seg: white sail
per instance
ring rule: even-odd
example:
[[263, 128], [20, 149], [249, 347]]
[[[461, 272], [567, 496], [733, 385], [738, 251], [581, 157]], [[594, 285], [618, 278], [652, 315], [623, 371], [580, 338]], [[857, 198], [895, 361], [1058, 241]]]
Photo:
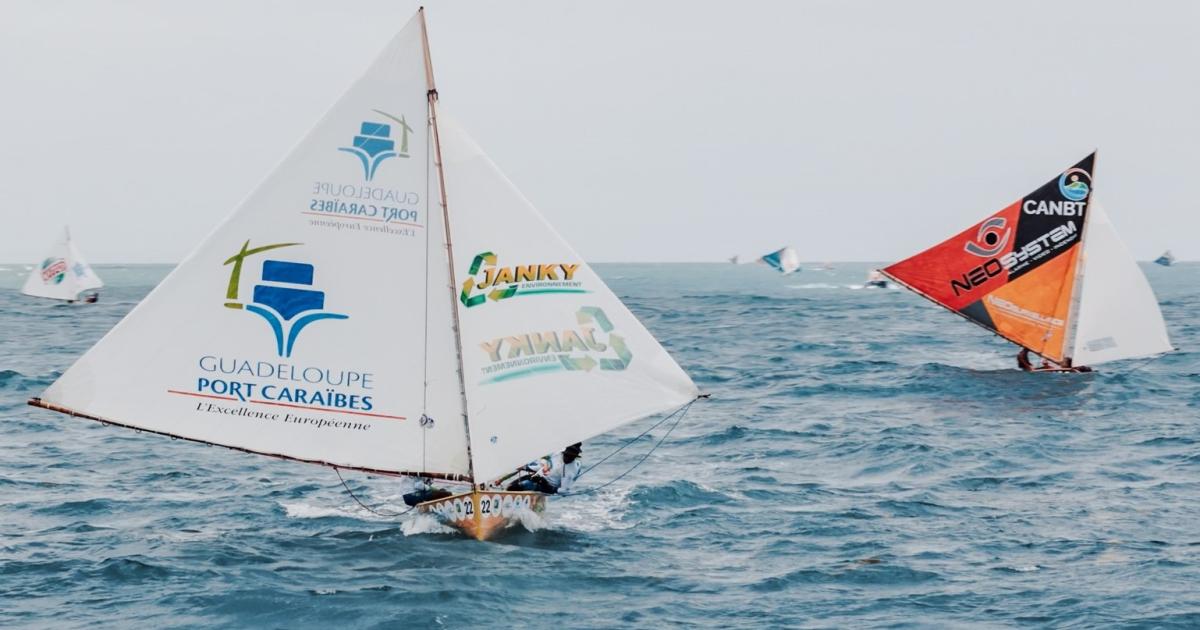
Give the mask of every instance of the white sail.
[[[352, 468], [395, 473], [421, 471], [448, 476], [465, 476], [469, 470], [461, 391], [451, 321], [450, 282], [440, 213], [427, 203], [430, 168], [425, 60], [420, 21], [414, 19], [385, 49], [364, 75], [255, 191], [139, 305], [44, 393], [41, 401], [53, 408], [129, 426], [264, 454]], [[421, 429], [423, 413], [435, 420], [431, 428]]]
[[455, 262], [472, 455], [476, 479], [493, 479], [530, 460], [650, 414], [678, 407], [695, 398], [698, 390], [686, 374], [592, 270], [524, 198], [454, 120], [438, 112]]
[[103, 287], [103, 283], [83, 257], [74, 244], [70, 236], [69, 228], [64, 228], [63, 232], [44, 259], [32, 269], [22, 289], [22, 293], [30, 296], [72, 301], [77, 300], [82, 292]]
[[1143, 273], [1117, 234], [1102, 206], [1094, 201], [1090, 204], [1082, 258], [1082, 283], [1072, 357], [1074, 365], [1093, 365], [1116, 360], [1147, 356], [1168, 352], [1172, 348], [1157, 300]]

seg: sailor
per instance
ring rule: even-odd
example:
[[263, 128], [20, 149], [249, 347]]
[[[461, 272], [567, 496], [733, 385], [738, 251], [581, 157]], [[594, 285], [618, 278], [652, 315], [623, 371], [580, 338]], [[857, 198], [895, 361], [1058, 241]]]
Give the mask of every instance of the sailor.
[[1029, 358], [1029, 348], [1022, 348], [1017, 357], [1017, 361], [1018, 367], [1024, 371], [1029, 372], [1034, 371], [1034, 368]]
[[556, 453], [549, 458], [528, 464], [524, 469], [534, 474], [513, 482], [507, 488], [511, 491], [534, 491], [546, 494], [568, 494], [581, 473], [581, 465], [579, 461], [582, 450], [581, 442], [566, 447], [561, 453]]
[[1070, 359], [1066, 360], [1062, 365], [1055, 364], [1044, 358], [1042, 360], [1040, 367], [1035, 368], [1029, 358], [1029, 349], [1023, 347], [1017, 356], [1018, 366], [1023, 370], [1029, 372], [1041, 371], [1054, 372], [1069, 372], [1082, 373], [1093, 372], [1092, 368], [1085, 366], [1073, 366]]

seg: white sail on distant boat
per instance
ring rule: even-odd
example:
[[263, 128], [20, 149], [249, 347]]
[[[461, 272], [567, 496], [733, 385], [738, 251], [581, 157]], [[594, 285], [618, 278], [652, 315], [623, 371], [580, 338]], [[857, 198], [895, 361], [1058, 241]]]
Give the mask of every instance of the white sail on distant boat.
[[[83, 299], [87, 301], [95, 301], [96, 290], [103, 287], [103, 283], [78, 250], [71, 238], [69, 228], [64, 226], [62, 234], [42, 261], [32, 268], [21, 291], [24, 295], [73, 302]], [[94, 292], [81, 298], [81, 294], [89, 291]]]
[[799, 256], [795, 249], [789, 246], [780, 249], [762, 256], [759, 260], [784, 274], [789, 274], [798, 271], [801, 266]]
[[1169, 249], [1154, 261], [1157, 264], [1163, 266], [1169, 266], [1173, 265], [1176, 259]]
[[868, 272], [866, 281], [863, 286], [865, 288], [878, 288], [885, 289], [890, 288], [889, 280], [887, 278], [879, 269], [873, 269]]
[[528, 509], [541, 510], [544, 494], [502, 491], [499, 480], [529, 461], [649, 415], [686, 406], [699, 395], [691, 379], [591, 269], [441, 108], [433, 78], [423, 11], [419, 11], [354, 85], [267, 179], [139, 305], [31, 404], [94, 420], [259, 454], [365, 472], [467, 483], [470, 490], [418, 506], [479, 539], [489, 538]]

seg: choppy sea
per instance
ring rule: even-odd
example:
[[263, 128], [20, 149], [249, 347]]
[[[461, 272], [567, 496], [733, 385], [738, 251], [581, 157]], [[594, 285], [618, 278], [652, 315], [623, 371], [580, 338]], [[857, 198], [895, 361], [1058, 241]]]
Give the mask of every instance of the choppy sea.
[[[167, 274], [167, 266], [98, 266], [108, 285], [97, 305], [63, 305], [19, 296], [25, 265], [0, 265], [0, 627], [460, 628], [541, 626], [580, 628], [671, 627], [1200, 627], [1200, 326], [1200, 265], [1144, 266], [1159, 297], [1177, 352], [1155, 361], [1112, 364], [1088, 375], [1025, 374], [1015, 370], [1014, 347], [903, 290], [859, 289], [869, 265], [848, 263], [782, 277], [762, 267], [719, 264], [598, 264], [598, 271], [712, 398], [697, 405], [644, 465], [596, 494], [554, 500], [545, 518], [489, 544], [466, 540], [421, 517], [382, 518], [358, 507], [329, 470], [122, 430], [25, 406]], [[400, 510], [403, 483], [355, 474], [346, 480], [363, 499], [380, 510]], [[665, 424], [580, 480], [596, 487], [626, 470], [663, 436]], [[585, 443], [585, 459], [593, 461], [656, 422], [651, 418]]]

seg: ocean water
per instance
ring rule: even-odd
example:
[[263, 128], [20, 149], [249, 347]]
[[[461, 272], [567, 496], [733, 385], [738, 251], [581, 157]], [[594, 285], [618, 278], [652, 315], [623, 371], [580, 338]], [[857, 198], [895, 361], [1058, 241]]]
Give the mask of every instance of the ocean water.
[[[651, 627], [1200, 627], [1200, 362], [1197, 354], [1200, 265], [1146, 266], [1179, 352], [1155, 361], [1113, 364], [1089, 375], [1032, 375], [1015, 371], [1014, 347], [902, 290], [858, 289], [867, 264], [781, 276], [759, 266], [598, 264], [598, 270], [712, 398], [699, 403], [642, 467], [595, 494], [554, 500], [546, 517], [489, 544], [467, 540], [419, 517], [381, 518], [361, 509], [346, 495], [333, 471], [113, 428], [28, 407], [24, 400], [37, 394], [135, 304], [169, 269], [163, 266], [98, 267], [109, 286], [96, 306], [70, 306], [22, 298], [17, 292], [25, 265], [0, 266], [0, 627], [478, 628], [541, 625], [576, 628]], [[348, 474], [350, 487], [379, 509], [401, 509], [402, 482]], [[666, 424], [581, 480], [582, 486], [598, 486], [625, 470], [663, 436]], [[656, 421], [652, 418], [585, 443], [585, 461], [594, 461]]]

